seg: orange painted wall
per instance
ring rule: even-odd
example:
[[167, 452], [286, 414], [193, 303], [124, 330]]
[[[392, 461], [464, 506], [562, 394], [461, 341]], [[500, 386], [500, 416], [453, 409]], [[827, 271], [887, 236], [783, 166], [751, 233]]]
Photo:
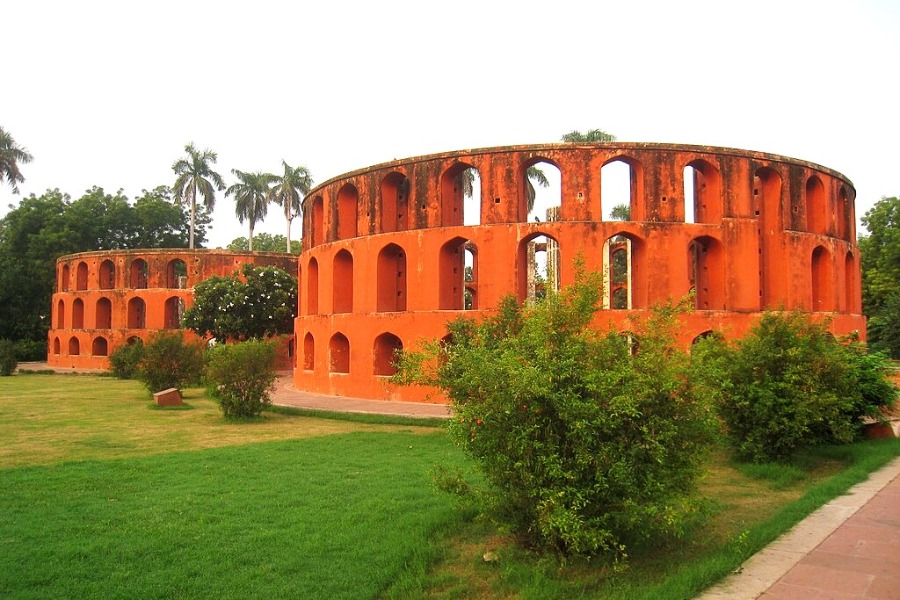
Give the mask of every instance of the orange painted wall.
[[[629, 309], [604, 311], [597, 319], [621, 329], [650, 306], [696, 291], [696, 310], [688, 316], [679, 341], [686, 345], [699, 335], [714, 329], [728, 336], [742, 336], [765, 309], [800, 309], [831, 320], [829, 329], [838, 336], [856, 331], [865, 338], [865, 319], [861, 313], [859, 254], [855, 238], [854, 187], [844, 175], [812, 163], [770, 154], [714, 147], [659, 144], [594, 143], [533, 145], [461, 151], [400, 160], [348, 173], [319, 185], [304, 199], [304, 250], [299, 259], [300, 301], [295, 327], [298, 355], [293, 384], [300, 389], [337, 395], [444, 402], [433, 390], [394, 387], [386, 382], [391, 366], [383, 364], [394, 348], [444, 336], [446, 323], [460, 314], [476, 316], [509, 293], [526, 298], [526, 243], [542, 235], [559, 243], [561, 285], [574, 282], [573, 258], [581, 256], [587, 269], [604, 271], [604, 243], [630, 241]], [[559, 168], [561, 184], [560, 219], [553, 222], [529, 222], [525, 201], [525, 170], [540, 161]], [[618, 199], [604, 199], [601, 187], [606, 165], [615, 163], [629, 166], [631, 221], [603, 220]], [[464, 200], [458, 174], [468, 168], [478, 169], [481, 198], [478, 225], [464, 225]], [[476, 282], [464, 282], [464, 248], [474, 248]], [[463, 291], [467, 287], [476, 291], [475, 309], [463, 311]]]
[[[48, 337], [48, 364], [52, 366], [100, 369], [109, 369], [109, 356], [117, 347], [133, 338], [146, 339], [153, 331], [178, 330], [178, 302], [186, 309], [193, 304], [193, 286], [212, 276], [230, 276], [245, 264], [261, 266], [276, 266], [296, 274], [296, 258], [275, 253], [256, 253], [213, 250], [163, 249], [158, 250], [123, 250], [88, 252], [64, 256], [57, 260], [57, 291], [52, 298], [51, 327]], [[289, 369], [294, 366], [293, 336], [284, 336], [279, 340], [280, 368]], [[195, 337], [190, 331], [184, 331], [185, 335]]]

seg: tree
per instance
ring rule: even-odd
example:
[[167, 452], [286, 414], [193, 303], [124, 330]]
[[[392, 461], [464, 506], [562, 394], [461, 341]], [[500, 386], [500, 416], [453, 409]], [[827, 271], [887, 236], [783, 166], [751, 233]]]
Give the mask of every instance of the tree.
[[279, 205], [283, 207], [285, 216], [287, 222], [286, 251], [291, 253], [291, 224], [293, 219], [301, 214], [301, 197], [308, 193], [313, 183], [312, 176], [305, 166], [291, 167], [283, 160], [282, 162], [284, 171], [281, 177], [277, 179], [270, 193], [270, 199]]
[[613, 220], [623, 221], [627, 221], [631, 219], [631, 210], [629, 206], [624, 204], [619, 204], [612, 207], [610, 211], [610, 218]]
[[243, 172], [232, 168], [232, 173], [239, 179], [239, 183], [231, 185], [225, 192], [226, 196], [233, 195], [236, 203], [235, 213], [242, 225], [246, 219], [249, 225], [249, 250], [253, 252], [253, 234], [256, 222], [265, 219], [270, 198], [271, 186], [278, 179], [275, 175], [260, 172], [252, 173]]
[[199, 152], [192, 142], [184, 147], [188, 157], [179, 159], [173, 163], [172, 168], [176, 175], [176, 180], [172, 187], [174, 194], [174, 201], [179, 204], [186, 203], [190, 206], [190, 227], [189, 248], [193, 249], [195, 245], [196, 198], [198, 193], [203, 197], [204, 207], [209, 211], [213, 210], [215, 203], [215, 190], [225, 190], [224, 183], [220, 175], [212, 169], [211, 165], [216, 163], [217, 157], [216, 153], [208, 149]]
[[228, 277], [213, 276], [198, 284], [194, 291], [194, 304], [184, 312], [182, 324], [202, 336], [210, 335], [220, 341], [253, 339], [292, 332], [297, 303], [297, 282], [289, 273], [276, 267], [256, 267], [244, 264], [241, 273]]
[[[255, 251], [270, 252], [279, 252], [283, 253], [286, 246], [286, 240], [285, 236], [278, 234], [273, 235], [265, 232], [254, 235], [253, 244]], [[249, 251], [249, 243], [247, 237], [238, 237], [233, 240], [227, 245], [227, 249], [238, 251]], [[293, 245], [291, 254], [298, 255], [301, 251], [302, 244]]]
[[[185, 248], [189, 246], [190, 216], [187, 206], [172, 204], [172, 190], [167, 186], [158, 186], [152, 190], [143, 190], [133, 205], [135, 215], [136, 229], [130, 248]], [[196, 212], [194, 234], [196, 245], [202, 245], [206, 240], [206, 226], [212, 221], [209, 214], [202, 205]]]
[[[536, 197], [535, 185], [546, 188], [549, 187], [549, 181], [544, 173], [538, 167], [532, 166], [526, 170], [526, 206], [529, 213], [533, 210]], [[462, 171], [459, 176], [462, 190], [465, 197], [472, 197], [474, 190], [475, 169], [470, 168]]]
[[220, 345], [215, 347], [210, 351], [206, 374], [208, 385], [208, 392], [219, 404], [225, 419], [237, 419], [257, 417], [266, 408], [271, 405], [271, 396], [277, 375], [275, 367], [277, 354], [275, 344], [269, 341], [250, 340], [238, 344]]
[[900, 197], [883, 197], [860, 219], [870, 234], [859, 238], [863, 281], [863, 311], [869, 318], [869, 341], [873, 348], [885, 350], [894, 358], [900, 358]]
[[33, 160], [33, 156], [24, 148], [19, 146], [11, 135], [2, 127], [0, 127], [0, 180], [5, 178], [7, 182], [12, 188], [14, 194], [19, 194], [18, 183], [24, 182], [24, 178], [19, 169], [19, 163], [26, 164]]
[[586, 142], [613, 142], [617, 140], [616, 136], [599, 129], [593, 129], [583, 133], [577, 130], [574, 130], [562, 136], [560, 141], [573, 143]]

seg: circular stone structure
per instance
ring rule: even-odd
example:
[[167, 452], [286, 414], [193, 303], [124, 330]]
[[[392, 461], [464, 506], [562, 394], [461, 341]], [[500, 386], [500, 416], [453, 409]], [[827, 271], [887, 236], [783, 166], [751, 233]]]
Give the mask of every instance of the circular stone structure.
[[[59, 257], [56, 267], [57, 291], [52, 297], [51, 326], [48, 336], [48, 366], [74, 368], [109, 369], [109, 356], [118, 346], [138, 338], [144, 340], [153, 332], [163, 330], [179, 330], [182, 312], [193, 303], [193, 286], [214, 275], [225, 277], [231, 276], [245, 264], [260, 266], [276, 266], [294, 274], [296, 267], [296, 257], [287, 254], [217, 250], [151, 249], [147, 250], [120, 250], [85, 252]], [[292, 368], [293, 340], [289, 337], [280, 341], [285, 347], [279, 349], [281, 367]]]
[[[446, 335], [446, 323], [460, 315], [477, 317], [511, 293], [523, 301], [574, 282], [576, 257], [590, 270], [604, 273], [603, 307], [596, 324], [624, 331], [651, 306], [693, 294], [695, 309], [686, 316], [679, 340], [684, 346], [713, 330], [728, 337], [743, 335], [765, 310], [802, 310], [827, 319], [833, 334], [865, 333], [865, 320], [861, 313], [860, 258], [855, 239], [854, 186], [843, 174], [815, 164], [772, 154], [717, 147], [642, 143], [564, 143], [465, 150], [393, 161], [341, 175], [314, 188], [303, 201], [303, 251], [299, 259], [299, 308], [295, 329], [298, 351], [295, 388], [321, 393], [383, 399], [446, 401], [432, 390], [396, 387], [388, 382], [396, 350]], [[529, 213], [532, 166], [559, 180], [559, 198], [544, 214]], [[621, 220], [606, 218], [613, 206]]]

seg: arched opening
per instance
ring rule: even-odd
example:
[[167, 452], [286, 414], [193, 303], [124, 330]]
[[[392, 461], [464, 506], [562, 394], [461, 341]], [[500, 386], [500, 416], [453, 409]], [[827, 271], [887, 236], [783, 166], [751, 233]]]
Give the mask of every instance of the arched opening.
[[99, 268], [99, 289], [111, 289], [115, 288], [115, 267], [114, 262], [108, 259], [102, 261]]
[[710, 163], [699, 158], [687, 164], [683, 171], [684, 195], [684, 223], [701, 223], [716, 224], [721, 222], [723, 203], [721, 192], [721, 180], [718, 170]]
[[350, 348], [349, 341], [342, 333], [335, 333], [330, 340], [329, 349], [329, 371], [332, 373], [350, 373]]
[[834, 220], [835, 224], [835, 231], [836, 237], [846, 241], [850, 241], [848, 234], [851, 217], [849, 198], [846, 188], [842, 186], [838, 190], [837, 213]]
[[755, 172], [753, 182], [753, 205], [758, 228], [760, 259], [759, 263], [760, 305], [761, 309], [772, 309], [785, 306], [787, 301], [787, 289], [781, 266], [783, 262], [783, 247], [780, 241], [784, 226], [781, 176], [773, 169], [764, 166]]
[[467, 289], [471, 296], [477, 286], [475, 279], [477, 272], [477, 265], [475, 259], [475, 246], [465, 238], [457, 237], [445, 243], [441, 248], [439, 256], [439, 310], [462, 310], [467, 308]]
[[391, 172], [382, 181], [380, 186], [381, 198], [381, 229], [382, 233], [407, 230], [411, 228], [410, 217], [410, 180], [401, 172]]
[[628, 288], [618, 287], [612, 291], [611, 298], [611, 304], [610, 308], [616, 310], [621, 310], [629, 308]]
[[695, 336], [691, 342], [691, 346], [695, 345], [702, 340], [710, 338], [713, 339], [721, 339], [722, 337], [720, 333], [716, 331], [712, 330], [707, 330]]
[[695, 294], [695, 307], [699, 310], [725, 310], [725, 296], [724, 249], [721, 243], [712, 237], [703, 236], [694, 239], [688, 246], [688, 274], [689, 284]]
[[389, 244], [380, 251], [377, 260], [377, 312], [390, 312], [405, 311], [407, 304], [407, 283], [406, 256], [404, 250], [396, 244]]
[[127, 307], [127, 327], [130, 329], [142, 329], [146, 328], [146, 306], [143, 299], [135, 297], [129, 300]]
[[606, 239], [603, 246], [603, 268], [604, 282], [603, 307], [607, 309], [625, 309], [642, 308], [646, 306], [646, 288], [641, 279], [646, 271], [643, 267], [645, 253], [643, 241], [628, 233], [620, 232]]
[[852, 253], [848, 251], [845, 256], [845, 299], [844, 306], [846, 312], [856, 314], [860, 312], [858, 287], [859, 283], [859, 276], [856, 266], [856, 262]]
[[807, 180], [806, 187], [806, 203], [808, 219], [807, 223], [809, 232], [823, 235], [827, 233], [828, 226], [827, 221], [827, 211], [824, 186], [821, 181], [817, 176], [813, 175]]
[[353, 259], [350, 253], [346, 250], [341, 250], [336, 254], [333, 264], [333, 277], [332, 281], [333, 287], [333, 313], [349, 313], [353, 311]]
[[105, 337], [97, 337], [92, 341], [92, 345], [91, 354], [95, 356], [108, 356], [108, 343]]
[[316, 258], [310, 258], [307, 271], [307, 315], [318, 315], [318, 264]]
[[532, 302], [540, 300], [547, 296], [548, 291], [555, 292], [560, 290], [560, 279], [561, 255], [558, 241], [552, 236], [542, 233], [535, 233], [519, 241], [517, 256], [517, 291], [519, 300]]
[[181, 327], [181, 320], [185, 309], [185, 305], [183, 299], [179, 297], [174, 296], [167, 299], [164, 306], [164, 328], [169, 329], [176, 329]]
[[315, 343], [313, 335], [308, 331], [304, 337], [303, 348], [303, 368], [307, 371], [313, 371], [315, 367]]
[[72, 320], [72, 329], [84, 329], [84, 304], [81, 298], [77, 298], [73, 301]]
[[112, 328], [112, 306], [111, 301], [107, 298], [103, 297], [98, 299], [96, 305], [96, 329], [108, 329]]
[[180, 259], [172, 259], [167, 266], [167, 287], [171, 289], [187, 289], [188, 286], [187, 269], [186, 263]]
[[561, 172], [558, 166], [548, 159], [538, 157], [525, 162], [520, 169], [519, 178], [519, 191], [518, 222], [546, 222], [559, 220], [561, 205]]
[[60, 287], [59, 285], [61, 291], [69, 291], [70, 285], [70, 268], [69, 264], [64, 264], [62, 268]]
[[481, 224], [481, 184], [480, 175], [477, 169], [471, 165], [459, 162], [455, 164], [444, 172], [441, 178], [441, 226], [477, 225]]
[[88, 264], [82, 261], [78, 263], [76, 270], [76, 291], [87, 290], [88, 274]]
[[341, 187], [337, 194], [338, 214], [338, 239], [350, 239], [358, 236], [358, 190], [353, 184], [347, 183]]
[[390, 376], [395, 374], [397, 370], [395, 363], [397, 358], [397, 354], [402, 350], [403, 345], [400, 339], [396, 336], [390, 333], [384, 333], [375, 338], [373, 353], [373, 371], [375, 376]]
[[831, 292], [833, 281], [831, 254], [822, 246], [817, 246], [813, 251], [811, 260], [812, 306], [812, 310], [818, 312], [825, 312], [833, 310], [833, 300]]
[[68, 345], [68, 354], [71, 356], [76, 356], [80, 355], [80, 343], [78, 339], [74, 336], [70, 338]]
[[635, 209], [639, 196], [639, 191], [642, 180], [640, 163], [627, 157], [617, 157], [607, 162], [602, 166], [600, 175], [602, 219], [612, 221], [620, 221], [641, 220], [635, 214], [644, 214], [642, 209]]
[[60, 355], [61, 351], [61, 345], [59, 337], [55, 337], [53, 341], [53, 354], [56, 355]]
[[66, 321], [65, 316], [65, 306], [64, 302], [61, 298], [57, 304], [57, 329], [64, 329]]
[[312, 208], [312, 234], [311, 238], [313, 247], [323, 243], [325, 239], [324, 222], [324, 203], [321, 196], [317, 196], [313, 199]]
[[464, 249], [464, 279], [466, 283], [464, 295], [464, 310], [472, 310], [478, 308], [478, 272], [477, 249], [473, 243], [468, 242]]
[[146, 289], [148, 286], [148, 266], [145, 260], [139, 258], [132, 261], [130, 268], [130, 276], [129, 280], [131, 289]]

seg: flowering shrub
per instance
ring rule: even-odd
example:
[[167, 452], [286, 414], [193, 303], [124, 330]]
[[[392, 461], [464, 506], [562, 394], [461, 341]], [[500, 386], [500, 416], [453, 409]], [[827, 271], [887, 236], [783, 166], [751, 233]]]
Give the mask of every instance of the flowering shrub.
[[451, 399], [455, 413], [449, 431], [477, 462], [489, 483], [492, 514], [530, 545], [567, 554], [606, 554], [624, 560], [628, 545], [645, 543], [662, 535], [680, 535], [696, 508], [690, 499], [699, 472], [700, 460], [714, 430], [711, 407], [699, 397], [687, 376], [688, 356], [673, 345], [678, 310], [661, 308], [627, 338], [615, 332], [602, 333], [589, 326], [597, 310], [602, 278], [594, 275], [578, 277], [582, 282], [533, 306], [522, 307], [508, 297], [495, 315], [479, 323], [460, 318], [449, 325], [450, 341], [401, 355], [397, 382], [439, 385]]

